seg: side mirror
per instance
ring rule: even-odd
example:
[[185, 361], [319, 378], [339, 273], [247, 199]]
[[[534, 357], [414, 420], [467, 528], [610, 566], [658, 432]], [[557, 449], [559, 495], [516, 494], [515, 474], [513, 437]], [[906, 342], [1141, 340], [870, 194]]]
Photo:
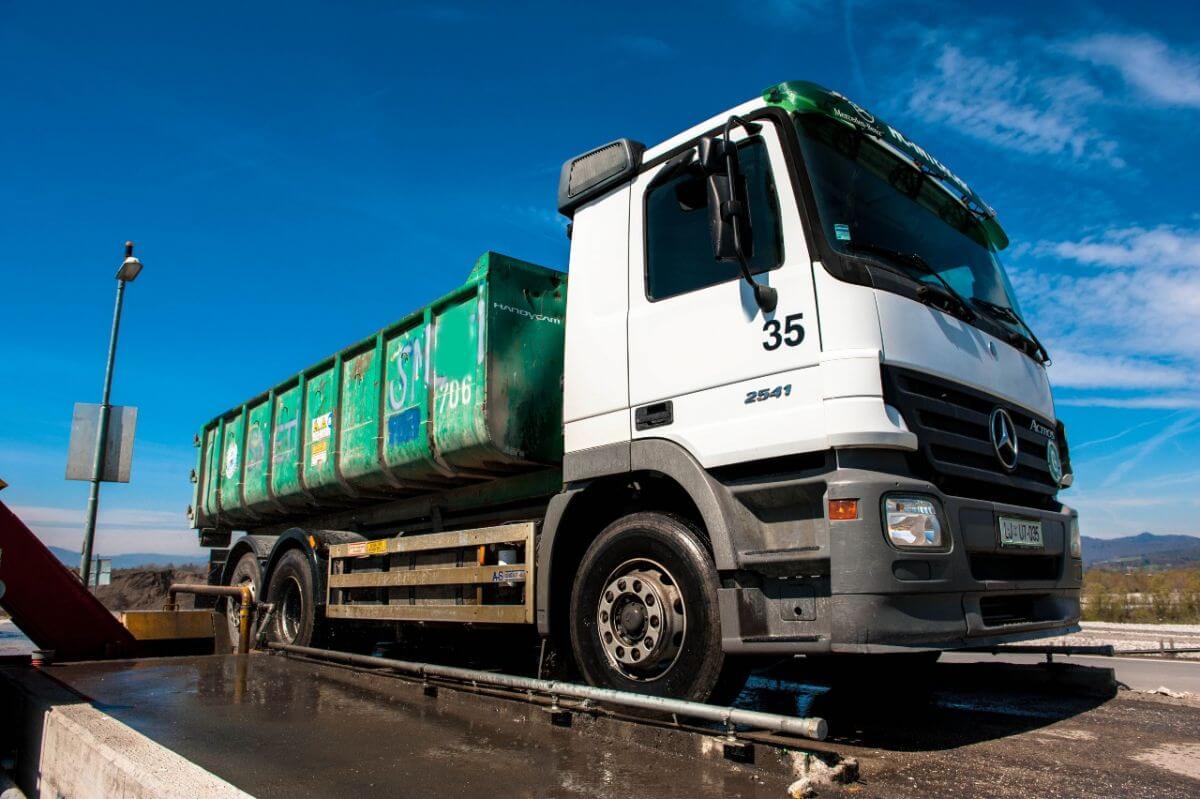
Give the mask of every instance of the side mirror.
[[698, 165], [706, 177], [706, 196], [713, 253], [718, 261], [739, 261], [753, 257], [753, 237], [745, 184], [740, 174], [740, 164], [736, 145], [726, 139], [703, 136], [698, 143]]
[[[752, 242], [748, 214], [745, 213], [745, 203], [736, 201], [729, 177], [722, 175], [709, 175], [706, 180], [706, 195], [713, 254], [718, 261], [739, 261], [738, 238], [746, 237]], [[752, 257], [750, 252], [743, 253], [747, 259]], [[735, 218], [738, 222], [735, 230]]]
[[[756, 303], [764, 312], [772, 312], [777, 304], [777, 294], [774, 289], [755, 281], [749, 267], [749, 261], [753, 256], [753, 238], [746, 182], [741, 175], [737, 145], [730, 141], [729, 130], [735, 118], [731, 118], [723, 138], [704, 136], [698, 141], [698, 165], [706, 177], [706, 195], [713, 255], [719, 261], [734, 261], [739, 264], [744, 278], [753, 289]], [[748, 129], [752, 133], [758, 130], [757, 125]]]

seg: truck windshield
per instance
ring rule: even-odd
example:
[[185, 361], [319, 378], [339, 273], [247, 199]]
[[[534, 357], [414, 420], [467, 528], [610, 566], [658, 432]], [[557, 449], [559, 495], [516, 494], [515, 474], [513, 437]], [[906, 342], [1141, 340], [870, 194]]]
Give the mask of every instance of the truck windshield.
[[799, 137], [813, 185], [822, 226], [829, 244], [841, 253], [882, 263], [918, 282], [949, 287], [987, 315], [1021, 330], [1020, 311], [1011, 284], [993, 249], [979, 217], [943, 189], [936, 173], [923, 170], [871, 137], [822, 113], [800, 113], [795, 116]]

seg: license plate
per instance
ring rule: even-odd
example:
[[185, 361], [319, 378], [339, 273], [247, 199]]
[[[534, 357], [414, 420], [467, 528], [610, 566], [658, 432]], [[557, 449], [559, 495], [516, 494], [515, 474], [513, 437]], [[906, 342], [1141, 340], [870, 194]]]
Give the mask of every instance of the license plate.
[[1002, 547], [1040, 548], [1044, 546], [1041, 522], [1019, 518], [1000, 516], [999, 520], [1000, 542]]

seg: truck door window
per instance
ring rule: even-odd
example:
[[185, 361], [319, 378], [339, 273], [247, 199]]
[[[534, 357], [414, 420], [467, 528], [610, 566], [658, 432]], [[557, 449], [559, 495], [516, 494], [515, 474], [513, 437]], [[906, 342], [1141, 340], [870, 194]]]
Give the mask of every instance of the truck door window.
[[[736, 263], [717, 261], [712, 254], [704, 178], [693, 170], [684, 170], [681, 174], [651, 189], [645, 197], [646, 229], [646, 296], [653, 301], [675, 296], [728, 281], [740, 279], [740, 269]], [[746, 182], [753, 236], [753, 255], [750, 259], [750, 270], [756, 274], [775, 269], [783, 262], [783, 252], [778, 200], [766, 145], [761, 137], [754, 137], [739, 145], [740, 166]]]

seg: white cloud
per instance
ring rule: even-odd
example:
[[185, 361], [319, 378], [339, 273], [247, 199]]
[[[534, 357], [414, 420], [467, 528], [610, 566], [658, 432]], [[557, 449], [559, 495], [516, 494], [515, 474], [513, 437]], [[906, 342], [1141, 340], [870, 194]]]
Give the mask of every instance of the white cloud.
[[1011, 271], [1019, 294], [1037, 329], [1054, 332], [1047, 343], [1055, 360], [1050, 373], [1054, 385], [1093, 393], [1059, 399], [1059, 404], [1133, 408], [1200, 408], [1200, 228], [1126, 226], [1078, 239], [1042, 242], [1029, 250], [1029, 256], [1058, 258], [1070, 262], [1070, 271], [1033, 273], [1018, 266]]
[[[194, 531], [190, 529], [185, 513], [152, 510], [115, 508], [105, 509], [102, 505], [98, 513], [95, 552], [104, 556], [134, 552], [150, 552], [174, 555], [193, 555], [202, 553]], [[11, 506], [11, 510], [46, 544], [78, 551], [83, 537], [84, 509], [44, 506]]]
[[[1101, 437], [1081, 442], [1071, 442], [1071, 452], [1077, 456], [1083, 449], [1112, 442], [1124, 438], [1137, 431], [1153, 425], [1162, 424], [1163, 416], [1142, 421], [1118, 431]], [[1180, 412], [1173, 414], [1167, 414], [1167, 419], [1175, 418]]]
[[[1038, 80], [1032, 79], [1026, 65], [1013, 60], [994, 61], [980, 55], [966, 53], [956, 44], [941, 43], [933, 75], [919, 77], [908, 104], [909, 110], [926, 121], [946, 125], [961, 133], [997, 146], [1032, 155], [1055, 156], [1077, 163], [1102, 162], [1118, 169], [1126, 165], [1117, 153], [1117, 142], [1092, 125], [1085, 108], [1102, 97], [1102, 93], [1081, 76], [1067, 75]], [[936, 33], [930, 41], [939, 47]]]
[[1041, 245], [1056, 255], [1083, 264], [1111, 267], [1152, 267], [1158, 265], [1189, 267], [1200, 267], [1200, 230], [1191, 230], [1164, 225], [1152, 229], [1128, 227], [1109, 230], [1098, 236], [1090, 236], [1077, 241], [1065, 241]]
[[1159, 388], [1179, 388], [1189, 386], [1193, 381], [1186, 369], [1144, 359], [1078, 352], [1062, 347], [1054, 347], [1053, 362], [1049, 370], [1051, 382], [1057, 387], [1070, 388], [1131, 388], [1136, 389]]
[[1158, 104], [1200, 108], [1200, 59], [1194, 53], [1173, 51], [1166, 42], [1151, 35], [1143, 34], [1098, 34], [1072, 42], [1065, 49], [1077, 58], [1095, 65], [1115, 69], [1128, 84], [1139, 91], [1143, 96]]
[[764, 5], [770, 10], [772, 16], [793, 20], [806, 16], [818, 10], [826, 10], [831, 4], [826, 0], [768, 0]]
[[675, 48], [665, 41], [654, 36], [639, 34], [625, 34], [616, 38], [616, 43], [622, 48], [637, 55], [653, 58], [666, 58], [675, 54]]
[[1085, 445], [1073, 448], [1077, 485], [1066, 499], [1068, 504], [1078, 509], [1085, 534], [1126, 535], [1144, 530], [1188, 532], [1187, 527], [1196, 532], [1194, 508], [1200, 507], [1200, 472], [1189, 470], [1165, 471], [1155, 466], [1164, 460], [1159, 451], [1175, 445], [1193, 446], [1200, 424], [1200, 411], [1193, 409], [1159, 416], [1095, 443], [1113, 441], [1137, 430], [1150, 426], [1157, 428], [1151, 435], [1134, 440], [1104, 454], [1080, 453]]
[[1134, 397], [1097, 396], [1062, 398], [1056, 399], [1056, 406], [1075, 407], [1099, 407], [1133, 409], [1193, 409], [1200, 408], [1200, 396], [1184, 394], [1168, 394]]
[[[112, 508], [107, 510], [101, 505], [97, 515], [98, 527], [107, 526], [136, 527], [161, 527], [175, 525], [186, 528], [187, 522], [186, 515], [182, 512], [157, 511], [153, 510]], [[82, 526], [83, 509], [40, 506], [15, 506], [10, 509], [27, 524], [36, 524], [48, 526]]]

